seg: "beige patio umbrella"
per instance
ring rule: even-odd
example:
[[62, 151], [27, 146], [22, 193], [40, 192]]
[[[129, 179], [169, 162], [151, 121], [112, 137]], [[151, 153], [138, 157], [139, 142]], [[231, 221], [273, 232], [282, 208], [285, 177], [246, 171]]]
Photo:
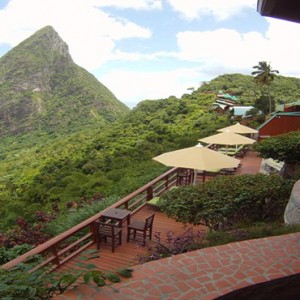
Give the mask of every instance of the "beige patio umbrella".
[[258, 131], [249, 127], [243, 125], [238, 122], [234, 125], [230, 126], [217, 130], [217, 131], [222, 132], [231, 132], [241, 134], [253, 134], [258, 133]]
[[197, 146], [186, 148], [165, 153], [153, 158], [153, 160], [157, 161], [167, 166], [177, 167], [191, 169], [197, 170], [210, 171], [215, 171], [216, 169], [231, 168], [236, 168], [240, 162], [239, 160], [208, 148], [204, 147], [199, 143]]
[[229, 145], [245, 145], [252, 144], [257, 141], [256, 140], [228, 131], [224, 132], [223, 132], [204, 138], [200, 139], [199, 141], [209, 144]]

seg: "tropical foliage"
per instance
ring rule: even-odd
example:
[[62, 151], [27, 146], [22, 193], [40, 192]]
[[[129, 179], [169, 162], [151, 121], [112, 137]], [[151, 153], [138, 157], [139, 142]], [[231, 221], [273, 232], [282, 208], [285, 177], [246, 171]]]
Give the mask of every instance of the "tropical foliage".
[[[225, 74], [215, 78], [209, 82], [204, 82], [196, 91], [216, 94], [220, 91], [237, 96], [238, 100], [238, 104], [245, 105], [253, 105], [256, 99], [264, 95], [268, 98], [268, 87], [264, 87], [258, 86], [251, 75], [235, 74]], [[271, 85], [270, 93], [276, 104], [290, 103], [300, 98], [300, 78], [288, 77], [276, 75]], [[267, 100], [267, 107], [269, 103]]]
[[259, 64], [252, 67], [256, 70], [251, 73], [254, 77], [255, 81], [258, 85], [262, 87], [266, 86], [268, 90], [269, 104], [269, 111], [270, 115], [273, 109], [274, 111], [274, 107], [272, 107], [272, 100], [270, 92], [270, 86], [273, 81], [274, 81], [275, 75], [279, 73], [279, 71], [277, 70], [273, 70], [268, 62], [262, 61], [258, 63]]
[[300, 131], [295, 131], [265, 139], [255, 145], [255, 149], [259, 152], [260, 156], [264, 158], [271, 158], [275, 160], [284, 162], [292, 164], [300, 164]]
[[103, 286], [110, 282], [120, 282], [121, 277], [131, 277], [132, 269], [121, 269], [114, 273], [110, 272], [104, 272], [99, 270], [97, 266], [91, 263], [87, 263], [87, 261], [99, 257], [99, 255], [93, 250], [87, 251], [79, 258], [78, 269], [73, 269], [69, 271], [57, 272], [48, 272], [44, 269], [39, 269], [33, 272], [31, 271], [39, 261], [39, 257], [34, 257], [24, 263], [20, 264], [15, 267], [8, 270], [0, 268], [0, 299], [24, 299], [33, 300], [50, 299], [57, 295], [63, 294], [68, 288], [76, 286], [79, 282], [82, 283], [94, 282], [99, 287]]
[[212, 229], [230, 229], [240, 223], [246, 222], [253, 223], [258, 222], [275, 221], [281, 219], [291, 191], [294, 181], [288, 181], [276, 175], [269, 176], [269, 175], [258, 174], [258, 175], [224, 176], [217, 177], [213, 180], [197, 186], [184, 187], [170, 191], [163, 196], [160, 200], [160, 208], [170, 216], [182, 222], [197, 224], [201, 223]]
[[139, 260], [141, 264], [149, 261], [156, 260], [174, 255], [176, 255], [202, 248], [204, 241], [206, 237], [206, 233], [199, 231], [193, 231], [193, 228], [188, 228], [185, 232], [181, 234], [176, 236], [172, 231], [167, 232], [166, 237], [162, 237], [160, 233], [158, 232], [155, 233], [152, 241], [147, 244], [146, 243], [147, 255], [142, 255]]

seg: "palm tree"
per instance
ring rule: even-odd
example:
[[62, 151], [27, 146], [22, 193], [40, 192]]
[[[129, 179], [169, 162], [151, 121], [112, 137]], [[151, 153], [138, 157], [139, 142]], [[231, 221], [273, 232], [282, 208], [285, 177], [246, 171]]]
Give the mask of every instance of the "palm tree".
[[258, 63], [258, 65], [252, 67], [256, 70], [251, 73], [254, 77], [258, 85], [268, 87], [269, 105], [269, 112], [271, 115], [272, 109], [272, 104], [270, 90], [270, 86], [275, 77], [279, 72], [278, 70], [272, 70], [270, 64], [265, 61], [262, 61]]

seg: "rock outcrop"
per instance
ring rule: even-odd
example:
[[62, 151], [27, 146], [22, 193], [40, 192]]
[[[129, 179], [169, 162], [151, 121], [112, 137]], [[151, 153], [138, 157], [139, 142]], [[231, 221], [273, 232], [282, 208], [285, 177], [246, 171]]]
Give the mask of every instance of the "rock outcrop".
[[298, 180], [294, 185], [291, 193], [289, 201], [285, 210], [284, 217], [285, 224], [289, 225], [290, 224], [300, 224], [300, 180]]

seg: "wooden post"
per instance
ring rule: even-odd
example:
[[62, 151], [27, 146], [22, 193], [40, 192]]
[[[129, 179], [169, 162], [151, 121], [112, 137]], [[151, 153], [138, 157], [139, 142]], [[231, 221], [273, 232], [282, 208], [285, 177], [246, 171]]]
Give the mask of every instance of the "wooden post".
[[92, 232], [93, 236], [93, 241], [96, 242], [97, 242], [97, 234], [96, 236], [97, 232], [97, 227], [96, 222], [94, 222], [90, 224], [90, 231]]
[[166, 176], [165, 187], [166, 191], [169, 187], [169, 176]]
[[56, 247], [57, 246], [53, 246], [51, 249], [52, 252], [55, 258], [54, 260], [58, 267], [59, 265], [60, 267], [60, 262], [58, 254]]
[[146, 197], [147, 201], [152, 199], [153, 197], [153, 186], [151, 186], [147, 188], [147, 196]]

